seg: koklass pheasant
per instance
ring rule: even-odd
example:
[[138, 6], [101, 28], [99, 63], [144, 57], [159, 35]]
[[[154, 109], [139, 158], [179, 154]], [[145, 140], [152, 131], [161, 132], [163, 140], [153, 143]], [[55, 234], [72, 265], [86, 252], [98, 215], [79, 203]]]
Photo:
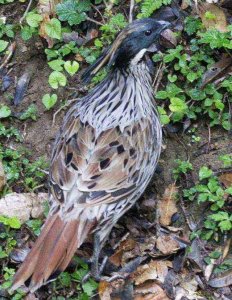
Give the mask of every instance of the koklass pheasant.
[[16, 289], [27, 282], [29, 286], [29, 291], [33, 292], [66, 269], [75, 252], [81, 245], [89, 234], [94, 233], [94, 246], [92, 268], [92, 274], [95, 278], [99, 277], [98, 260], [100, 251], [112, 228], [121, 216], [136, 202], [147, 186], [154, 172], [160, 154], [162, 135], [160, 122], [154, 103], [151, 75], [145, 54], [152, 45], [158, 45], [161, 33], [168, 27], [169, 23], [152, 19], [145, 19], [135, 21], [126, 27], [118, 36], [110, 48], [84, 74], [85, 78], [93, 76], [105, 65], [111, 66], [109, 75], [86, 96], [79, 100], [69, 111], [57, 136], [52, 155], [49, 178], [51, 187], [50, 206], [50, 212], [41, 234], [15, 276], [12, 289]]

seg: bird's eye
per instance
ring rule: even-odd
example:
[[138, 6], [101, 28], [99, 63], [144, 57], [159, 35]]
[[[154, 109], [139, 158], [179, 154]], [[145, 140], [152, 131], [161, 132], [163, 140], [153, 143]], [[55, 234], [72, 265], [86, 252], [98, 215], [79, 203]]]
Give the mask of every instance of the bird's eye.
[[151, 35], [152, 31], [153, 30], [148, 30], [146, 31], [145, 32], [146, 37], [147, 36]]

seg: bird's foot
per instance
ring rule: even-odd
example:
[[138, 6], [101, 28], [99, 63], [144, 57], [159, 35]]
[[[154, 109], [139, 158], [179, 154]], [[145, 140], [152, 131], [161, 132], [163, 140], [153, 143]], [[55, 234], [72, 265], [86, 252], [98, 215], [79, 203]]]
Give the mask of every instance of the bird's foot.
[[105, 280], [106, 277], [101, 275], [107, 262], [108, 258], [106, 255], [103, 260], [99, 268], [97, 261], [93, 261], [91, 267], [91, 271], [89, 272], [83, 277], [82, 282], [86, 282], [90, 277], [92, 277], [97, 281]]

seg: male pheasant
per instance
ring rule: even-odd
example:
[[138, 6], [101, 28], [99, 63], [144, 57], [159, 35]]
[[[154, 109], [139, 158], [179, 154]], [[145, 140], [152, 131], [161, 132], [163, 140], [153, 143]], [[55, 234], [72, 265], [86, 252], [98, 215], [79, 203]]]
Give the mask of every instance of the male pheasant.
[[152, 45], [158, 45], [160, 34], [169, 26], [168, 22], [148, 18], [135, 21], [121, 31], [114, 42], [96, 62], [84, 75], [85, 79], [94, 75], [104, 66], [108, 65], [110, 69], [108, 76], [100, 83], [92, 89], [89, 94], [76, 102], [68, 112], [56, 139], [52, 154], [49, 179], [51, 188], [50, 199], [51, 208], [41, 234], [35, 243], [32, 249], [14, 277], [12, 289], [16, 289], [26, 282], [29, 286], [29, 290], [33, 292], [66, 269], [75, 252], [92, 232], [95, 236], [92, 272], [98, 278], [98, 261], [99, 253], [112, 228], [121, 216], [134, 205], [147, 186], [155, 170], [161, 149], [162, 133], [158, 114], [155, 106], [150, 69], [145, 54]]

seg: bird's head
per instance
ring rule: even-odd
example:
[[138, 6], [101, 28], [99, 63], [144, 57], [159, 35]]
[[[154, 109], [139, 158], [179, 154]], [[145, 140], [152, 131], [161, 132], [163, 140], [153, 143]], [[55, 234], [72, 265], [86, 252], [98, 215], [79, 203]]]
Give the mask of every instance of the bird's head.
[[133, 22], [120, 32], [112, 45], [107, 49], [103, 53], [94, 64], [89, 67], [83, 75], [83, 79], [87, 80], [93, 76], [103, 67], [107, 65], [111, 67], [112, 66], [119, 68], [126, 68], [130, 63], [136, 64], [140, 62], [143, 58], [146, 52], [152, 48], [153, 52], [158, 49], [160, 36], [163, 31], [170, 26], [170, 23], [165, 21], [157, 21], [153, 19], [149, 18], [144, 18], [146, 19], [137, 20]]

